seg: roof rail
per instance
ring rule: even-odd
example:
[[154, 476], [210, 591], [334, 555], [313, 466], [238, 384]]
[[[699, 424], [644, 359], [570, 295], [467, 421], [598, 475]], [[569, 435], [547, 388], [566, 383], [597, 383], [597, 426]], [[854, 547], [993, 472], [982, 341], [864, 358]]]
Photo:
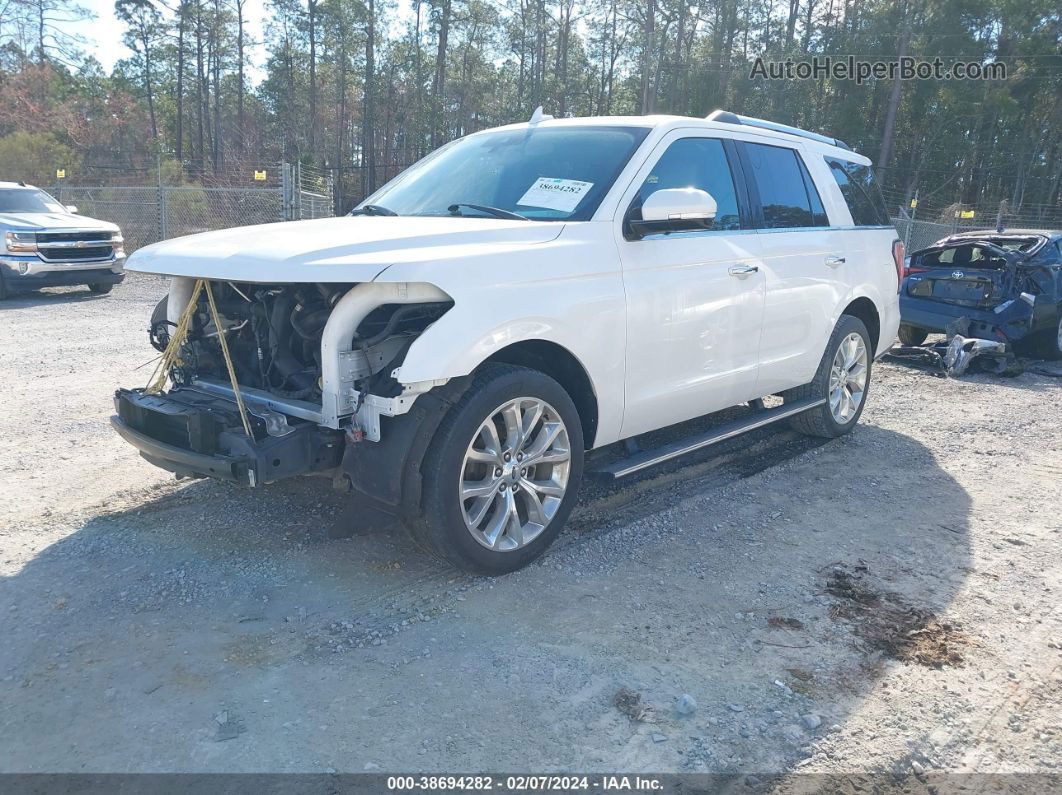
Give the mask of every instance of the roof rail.
[[751, 117], [743, 116], [725, 110], [715, 110], [706, 117], [706, 120], [730, 124], [736, 124], [757, 127], [821, 142], [851, 151], [850, 147], [843, 141], [791, 126]]

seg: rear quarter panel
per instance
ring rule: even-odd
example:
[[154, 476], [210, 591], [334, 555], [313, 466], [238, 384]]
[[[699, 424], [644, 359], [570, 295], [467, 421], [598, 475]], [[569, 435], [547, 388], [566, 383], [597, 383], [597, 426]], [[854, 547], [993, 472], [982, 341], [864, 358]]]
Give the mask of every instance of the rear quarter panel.
[[[855, 225], [843, 195], [826, 162], [825, 157], [836, 157], [863, 163], [870, 163], [865, 157], [850, 153], [840, 153], [834, 148], [812, 142], [804, 142], [802, 146], [805, 161], [812, 175], [828, 213], [832, 227], [841, 233], [841, 245], [849, 255], [842, 271], [838, 273], [837, 301], [828, 326], [831, 330], [847, 306], [857, 299], [864, 297], [872, 301], [879, 315], [880, 331], [874, 354], [879, 357], [895, 342], [900, 319], [899, 304], [899, 282], [892, 254], [892, 243], [900, 237], [893, 226], [863, 227]], [[827, 340], [822, 340], [822, 350]]]

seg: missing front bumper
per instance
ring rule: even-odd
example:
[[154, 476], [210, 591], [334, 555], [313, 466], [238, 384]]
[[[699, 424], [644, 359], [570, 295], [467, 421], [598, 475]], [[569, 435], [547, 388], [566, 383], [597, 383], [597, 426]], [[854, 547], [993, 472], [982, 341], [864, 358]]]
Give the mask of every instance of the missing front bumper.
[[119, 389], [115, 395], [116, 414], [111, 420], [116, 432], [152, 464], [183, 477], [209, 477], [252, 487], [296, 475], [329, 471], [338, 465], [343, 447], [342, 434], [310, 423], [296, 420], [279, 428], [274, 417], [251, 411], [252, 438], [248, 438], [239, 420], [238, 409], [234, 401], [188, 388], [177, 388], [166, 394], [146, 395], [140, 390]]

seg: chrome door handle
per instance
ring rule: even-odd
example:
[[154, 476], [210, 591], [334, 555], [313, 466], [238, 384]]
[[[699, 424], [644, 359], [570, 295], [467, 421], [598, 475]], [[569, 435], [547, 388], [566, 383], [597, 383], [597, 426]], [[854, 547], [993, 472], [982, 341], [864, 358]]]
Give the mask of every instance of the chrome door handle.
[[742, 277], [758, 272], [758, 266], [740, 265], [733, 265], [728, 268], [729, 274], [735, 276]]
[[826, 265], [833, 267], [835, 267], [845, 263], [847, 258], [837, 255], [827, 255], [824, 260]]

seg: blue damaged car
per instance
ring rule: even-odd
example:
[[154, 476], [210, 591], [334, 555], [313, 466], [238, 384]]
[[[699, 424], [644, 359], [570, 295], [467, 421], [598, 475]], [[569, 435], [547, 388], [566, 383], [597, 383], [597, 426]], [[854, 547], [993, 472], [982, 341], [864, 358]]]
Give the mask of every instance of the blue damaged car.
[[910, 255], [900, 293], [901, 323], [898, 336], [904, 345], [921, 345], [930, 333], [946, 333], [1007, 343], [1010, 347], [1045, 358], [1062, 358], [1062, 231], [1023, 230], [977, 231], [952, 235]]

